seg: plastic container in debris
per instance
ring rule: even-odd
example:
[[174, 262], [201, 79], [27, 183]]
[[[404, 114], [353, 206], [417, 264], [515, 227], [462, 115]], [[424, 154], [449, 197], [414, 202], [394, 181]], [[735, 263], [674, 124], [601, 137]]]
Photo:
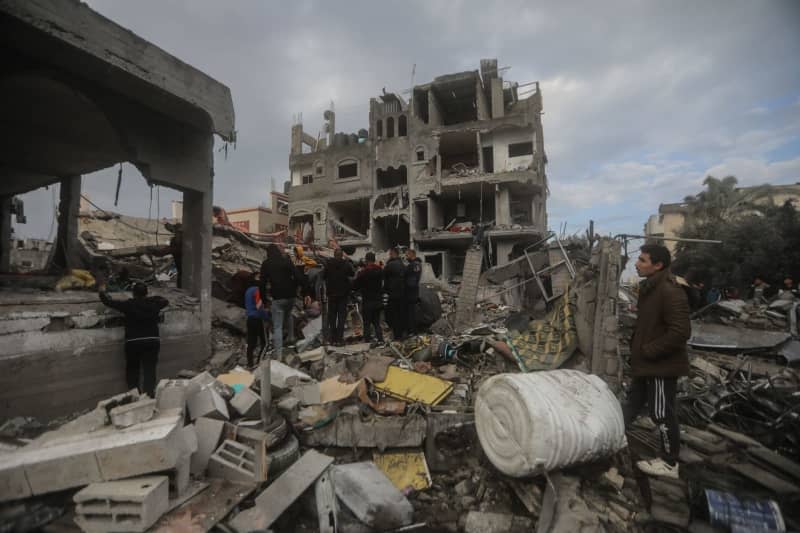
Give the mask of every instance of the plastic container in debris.
[[709, 520], [712, 526], [733, 531], [765, 531], [786, 532], [786, 527], [779, 506], [774, 500], [747, 500], [739, 499], [735, 495], [706, 488], [705, 493], [708, 506]]
[[506, 475], [520, 478], [612, 455], [626, 446], [623, 416], [619, 402], [603, 380], [596, 376], [573, 370], [553, 370], [522, 374], [502, 374], [491, 377], [481, 385], [475, 400], [475, 417], [477, 433], [483, 449], [493, 465]]

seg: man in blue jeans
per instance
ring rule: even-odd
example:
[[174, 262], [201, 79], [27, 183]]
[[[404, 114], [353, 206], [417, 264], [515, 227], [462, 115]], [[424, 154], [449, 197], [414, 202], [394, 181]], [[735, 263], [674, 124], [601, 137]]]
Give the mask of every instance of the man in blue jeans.
[[[279, 359], [282, 355], [284, 322], [288, 322], [288, 329], [291, 342], [293, 335], [293, 321], [291, 312], [296, 300], [298, 286], [305, 287], [304, 276], [295, 266], [287, 255], [283, 254], [276, 244], [270, 244], [267, 250], [267, 259], [262, 263], [260, 272], [261, 282], [261, 294], [272, 298], [271, 311], [273, 323], [273, 345], [275, 357]], [[306, 296], [306, 300], [310, 302], [310, 296]]]

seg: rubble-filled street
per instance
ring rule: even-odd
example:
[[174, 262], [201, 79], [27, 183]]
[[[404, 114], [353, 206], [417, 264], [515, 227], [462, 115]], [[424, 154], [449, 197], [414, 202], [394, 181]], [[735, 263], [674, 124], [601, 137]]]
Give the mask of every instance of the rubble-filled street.
[[575, 7], [564, 3], [403, 3], [115, 2], [95, 0], [0, 0], [0, 122], [6, 132], [0, 155], [0, 533], [623, 533], [779, 533], [800, 531], [800, 131], [798, 8], [790, 2], [629, 3]]

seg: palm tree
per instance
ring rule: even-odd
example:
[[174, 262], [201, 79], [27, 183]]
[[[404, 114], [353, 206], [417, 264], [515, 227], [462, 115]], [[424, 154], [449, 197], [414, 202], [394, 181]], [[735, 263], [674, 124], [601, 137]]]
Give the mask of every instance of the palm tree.
[[724, 222], [746, 213], [752, 213], [756, 206], [755, 201], [766, 194], [769, 186], [767, 185], [744, 191], [737, 187], [738, 181], [735, 176], [726, 176], [722, 180], [710, 175], [705, 178], [703, 184], [706, 189], [693, 196], [688, 196], [683, 200], [688, 204], [690, 216], [697, 222], [719, 221]]

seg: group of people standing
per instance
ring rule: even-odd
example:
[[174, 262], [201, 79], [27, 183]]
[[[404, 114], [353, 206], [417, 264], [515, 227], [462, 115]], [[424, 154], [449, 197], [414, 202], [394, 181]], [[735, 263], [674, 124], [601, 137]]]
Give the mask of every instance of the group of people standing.
[[294, 330], [292, 312], [300, 289], [307, 308], [314, 301], [327, 300], [327, 342], [334, 345], [344, 345], [344, 332], [348, 308], [353, 290], [360, 294], [365, 341], [381, 345], [384, 341], [381, 325], [381, 312], [384, 308], [384, 294], [388, 297], [385, 315], [395, 340], [416, 332], [415, 310], [418, 301], [422, 265], [414, 250], [407, 250], [405, 264], [397, 248], [391, 248], [385, 266], [377, 262], [374, 252], [367, 252], [363, 265], [357, 270], [339, 247], [334, 252], [334, 256], [321, 267], [314, 260], [303, 255], [302, 250], [296, 251], [296, 263], [276, 245], [270, 245], [267, 250], [267, 259], [262, 263], [260, 271], [250, 282], [244, 296], [247, 319], [247, 359], [250, 366], [256, 364], [255, 351], [259, 345], [263, 348], [267, 343], [264, 328], [265, 321], [272, 321], [272, 341], [274, 352], [280, 357], [284, 343], [284, 327], [289, 335], [289, 344], [293, 341]]

